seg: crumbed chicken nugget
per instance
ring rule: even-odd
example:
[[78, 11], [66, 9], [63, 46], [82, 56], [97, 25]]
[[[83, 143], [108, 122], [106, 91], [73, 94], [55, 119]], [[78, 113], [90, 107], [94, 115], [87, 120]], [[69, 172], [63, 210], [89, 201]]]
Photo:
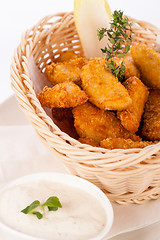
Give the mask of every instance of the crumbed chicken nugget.
[[81, 57], [73, 52], [67, 51], [63, 52], [62, 53], [60, 56], [60, 57], [57, 58], [56, 61], [57, 62], [62, 62], [69, 61], [69, 60], [78, 58]]
[[131, 51], [132, 56], [134, 61], [136, 65], [139, 69], [141, 73], [141, 79], [144, 83], [146, 85], [149, 87], [153, 88], [157, 88], [160, 89], [160, 53], [158, 53], [144, 44], [140, 43], [139, 44], [132, 46]]
[[113, 76], [109, 70], [104, 66], [106, 60], [97, 58], [98, 59], [91, 59], [82, 69], [81, 79], [82, 81], [82, 86], [89, 98], [90, 102], [91, 102], [101, 109], [108, 110], [122, 110], [130, 106], [132, 101], [127, 91], [123, 85], [119, 82], [117, 78]]
[[42, 105], [43, 106], [50, 108], [68, 108], [77, 106], [87, 102], [88, 98], [84, 91], [81, 90], [79, 86], [78, 86], [72, 82], [65, 82], [55, 85], [54, 87], [50, 88], [46, 86], [47, 87], [44, 87], [43, 91], [38, 94], [37, 97]]
[[135, 141], [139, 141], [140, 139], [136, 134], [132, 133], [131, 133], [125, 129], [123, 127], [120, 122], [120, 120], [116, 118], [116, 116], [114, 112], [106, 111], [100, 109], [88, 102], [84, 104], [73, 109], [74, 125], [77, 131], [77, 132], [81, 138], [85, 138], [86, 137], [91, 139], [97, 142], [99, 142], [104, 139], [109, 137], [113, 138], [115, 137], [130, 138]]
[[122, 149], [139, 148], [143, 148], [152, 144], [153, 144], [153, 142], [143, 141], [134, 141], [130, 139], [118, 138], [109, 138], [105, 139], [100, 142], [100, 146], [104, 148], [111, 149], [109, 150], [116, 149]]
[[89, 138], [79, 138], [79, 140], [82, 144], [86, 144], [90, 145], [94, 147], [99, 147], [99, 143]]
[[80, 80], [81, 68], [85, 65], [87, 60], [85, 58], [81, 57], [76, 59], [71, 59], [70, 61], [66, 62], [62, 62], [54, 63], [54, 62], [46, 66], [46, 68], [45, 73], [48, 80], [54, 84], [65, 82], [69, 82], [70, 81], [75, 82], [79, 82]]
[[132, 102], [131, 106], [126, 109], [122, 111], [117, 113], [118, 118], [121, 120], [121, 124], [122, 124], [124, 128], [132, 132], [137, 132], [141, 121], [141, 119], [144, 109], [145, 104], [148, 98], [148, 95], [149, 93], [145, 85], [136, 77], [130, 77], [130, 78], [126, 80], [123, 84], [129, 93], [130, 96], [132, 100]]
[[150, 140], [160, 140], [160, 90], [156, 89], [158, 90], [150, 90], [150, 92], [147, 103], [146, 104], [144, 113], [143, 117], [142, 126], [142, 132], [143, 136]]
[[124, 61], [125, 63], [125, 79], [127, 79], [131, 77], [136, 76], [138, 78], [140, 78], [140, 72], [136, 66], [132, 58], [133, 57], [126, 57]]
[[[125, 79], [129, 79], [127, 78], [135, 76], [139, 78], [140, 78], [140, 72], [136, 66], [131, 56], [127, 56], [127, 58], [126, 56], [124, 60], [125, 68], [125, 75], [124, 73]], [[120, 66], [123, 60], [123, 58], [120, 58], [114, 57], [114, 62], [115, 60], [116, 64]]]

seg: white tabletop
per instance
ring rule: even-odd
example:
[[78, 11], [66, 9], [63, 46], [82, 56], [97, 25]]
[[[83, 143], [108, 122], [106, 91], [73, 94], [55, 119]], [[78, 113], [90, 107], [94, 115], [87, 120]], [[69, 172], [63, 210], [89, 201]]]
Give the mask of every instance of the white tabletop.
[[[17, 46], [20, 42], [22, 33], [23, 33], [28, 29], [38, 22], [41, 18], [49, 14], [53, 14], [59, 12], [69, 11], [73, 11], [74, 0], [47, 0], [43, 1], [35, 0], [29, 0], [25, 1], [19, 0], [9, 1], [11, 0], [6, 0], [1, 4], [0, 11], [0, 60], [0, 80], [1, 84], [0, 91], [0, 103], [13, 93], [10, 86], [10, 65], [12, 57]], [[132, 1], [128, 0], [108, 0], [111, 7], [112, 11], [121, 9], [126, 14], [138, 19], [148, 21], [160, 28], [160, 16], [159, 12], [160, 6], [160, 0], [154, 0], [151, 1], [147, 0], [136, 0]]]

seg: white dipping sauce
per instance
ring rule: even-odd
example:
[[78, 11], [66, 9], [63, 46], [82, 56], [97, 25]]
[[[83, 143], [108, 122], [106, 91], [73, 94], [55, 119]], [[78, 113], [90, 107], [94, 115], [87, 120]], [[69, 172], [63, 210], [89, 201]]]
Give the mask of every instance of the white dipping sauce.
[[[11, 228], [20, 232], [30, 235], [34, 237], [38, 237], [43, 238], [49, 240], [87, 240], [98, 235], [103, 229], [106, 223], [106, 216], [103, 208], [97, 199], [87, 192], [82, 190], [78, 188], [77, 189], [60, 183], [55, 183], [51, 181], [45, 180], [34, 180], [34, 181], [16, 185], [9, 188], [2, 192], [0, 198], [0, 218], [1, 222], [5, 224]], [[35, 200], [39, 200], [42, 205], [50, 196], [57, 196], [62, 204], [62, 208], [60, 208], [56, 211], [47, 211], [43, 218], [40, 220], [34, 215], [26, 215], [20, 211], [25, 208], [29, 205]]]

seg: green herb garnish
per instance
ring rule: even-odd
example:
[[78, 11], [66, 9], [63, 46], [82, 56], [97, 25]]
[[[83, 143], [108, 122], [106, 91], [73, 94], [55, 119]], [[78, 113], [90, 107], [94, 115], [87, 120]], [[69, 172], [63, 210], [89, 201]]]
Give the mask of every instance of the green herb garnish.
[[[57, 208], [62, 208], [62, 206], [58, 198], [54, 196], [53, 196], [49, 198], [48, 198], [45, 203], [41, 204], [40, 203], [38, 200], [35, 201], [31, 203], [31, 204], [21, 211], [22, 212], [25, 214], [30, 214], [37, 215], [35, 216], [39, 219], [42, 219], [44, 214], [45, 214], [45, 207], [48, 207], [48, 210], [51, 211], [56, 211], [59, 209]], [[38, 211], [35, 210], [39, 207], [42, 209], [42, 213]]]
[[46, 202], [42, 205], [43, 207], [46, 206], [48, 207], [49, 211], [55, 211], [59, 208], [57, 207], [62, 208], [62, 206], [58, 198], [56, 197], [51, 197], [49, 198], [48, 198]]
[[39, 219], [43, 218], [43, 215], [39, 212], [34, 212], [31, 214], [37, 215], [35, 216]]
[[20, 212], [23, 212], [25, 214], [31, 213], [33, 210], [39, 206], [40, 206], [40, 202], [37, 200], [35, 201], [28, 206]]
[[[119, 81], [123, 82], [124, 78], [125, 69], [124, 58], [127, 53], [130, 49], [130, 45], [132, 41], [132, 34], [133, 32], [131, 27], [133, 23], [129, 23], [128, 17], [124, 16], [122, 11], [120, 9], [119, 11], [115, 10], [113, 16], [112, 14], [113, 19], [110, 24], [110, 29], [102, 28], [97, 30], [97, 34], [100, 41], [104, 38], [102, 37], [108, 36], [109, 41], [110, 43], [105, 48], [101, 50], [105, 56], [107, 66], [113, 75], [117, 77]], [[120, 66], [114, 61], [114, 57], [123, 58], [123, 60]]]

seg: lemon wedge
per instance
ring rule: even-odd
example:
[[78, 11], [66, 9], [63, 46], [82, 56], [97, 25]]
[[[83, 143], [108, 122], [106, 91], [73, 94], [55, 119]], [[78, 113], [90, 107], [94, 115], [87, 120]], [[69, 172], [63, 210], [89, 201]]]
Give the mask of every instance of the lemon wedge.
[[76, 27], [81, 41], [84, 52], [86, 58], [95, 57], [101, 57], [103, 56], [101, 51], [102, 50], [100, 49], [105, 47], [107, 43], [107, 37], [106, 37], [100, 41], [98, 39], [97, 34], [97, 30], [100, 28], [109, 28], [111, 19], [112, 18], [110, 6], [106, 0], [75, 0], [74, 3], [74, 15]]

